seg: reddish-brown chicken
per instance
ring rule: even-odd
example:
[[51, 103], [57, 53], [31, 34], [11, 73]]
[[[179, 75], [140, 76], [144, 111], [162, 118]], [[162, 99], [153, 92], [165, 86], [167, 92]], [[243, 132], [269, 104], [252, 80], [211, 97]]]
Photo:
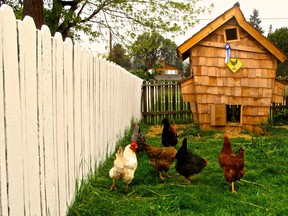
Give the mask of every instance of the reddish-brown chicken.
[[177, 150], [173, 147], [162, 147], [162, 148], [154, 146], [148, 145], [147, 143], [143, 143], [143, 146], [149, 158], [151, 164], [159, 173], [160, 180], [164, 180], [165, 178], [164, 176], [163, 178], [162, 172], [164, 171], [166, 177], [171, 177], [168, 175], [168, 171], [171, 165], [174, 161], [176, 157]]
[[244, 150], [242, 147], [238, 147], [238, 155], [235, 155], [232, 151], [232, 146], [229, 138], [227, 134], [225, 134], [224, 137], [224, 142], [223, 147], [219, 156], [219, 164], [222, 168], [225, 179], [231, 184], [231, 188], [232, 192], [236, 192], [234, 186], [235, 181], [239, 180], [243, 177], [245, 173], [244, 164]]

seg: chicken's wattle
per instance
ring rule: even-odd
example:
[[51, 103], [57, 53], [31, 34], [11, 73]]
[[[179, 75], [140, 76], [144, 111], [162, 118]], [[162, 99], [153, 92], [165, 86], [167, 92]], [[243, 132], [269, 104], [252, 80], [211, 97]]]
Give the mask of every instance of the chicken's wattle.
[[137, 147], [137, 143], [136, 142], [132, 142], [130, 145], [130, 149], [135, 152], [136, 152]]

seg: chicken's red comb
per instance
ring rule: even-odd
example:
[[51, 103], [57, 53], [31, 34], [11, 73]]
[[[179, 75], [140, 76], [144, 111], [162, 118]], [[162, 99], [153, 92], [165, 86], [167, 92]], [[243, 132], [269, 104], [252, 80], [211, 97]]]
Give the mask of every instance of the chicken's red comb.
[[131, 147], [137, 147], [137, 143], [135, 142], [133, 142], [129, 145], [131, 145]]

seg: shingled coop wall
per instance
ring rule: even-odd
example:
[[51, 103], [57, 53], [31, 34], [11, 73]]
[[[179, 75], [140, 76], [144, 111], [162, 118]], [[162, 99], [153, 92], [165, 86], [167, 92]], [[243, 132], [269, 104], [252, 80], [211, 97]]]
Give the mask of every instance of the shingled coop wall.
[[[277, 59], [270, 53], [258, 42], [251, 37], [248, 33], [238, 26], [236, 20], [233, 18], [221, 26], [191, 48], [190, 53], [191, 77], [181, 82], [181, 88], [184, 100], [190, 102], [194, 121], [199, 124], [201, 130], [214, 129], [226, 129], [231, 126], [237, 130], [246, 130], [254, 132], [262, 133], [262, 129], [259, 125], [267, 121], [269, 115], [271, 102], [282, 102], [285, 85], [275, 81], [277, 63]], [[233, 27], [238, 29], [239, 37], [237, 41], [230, 43], [231, 49], [231, 58], [236, 58], [242, 62], [242, 66], [237, 72], [233, 73], [227, 66], [224, 61], [226, 56], [226, 52], [223, 46], [225, 43], [225, 29]]]

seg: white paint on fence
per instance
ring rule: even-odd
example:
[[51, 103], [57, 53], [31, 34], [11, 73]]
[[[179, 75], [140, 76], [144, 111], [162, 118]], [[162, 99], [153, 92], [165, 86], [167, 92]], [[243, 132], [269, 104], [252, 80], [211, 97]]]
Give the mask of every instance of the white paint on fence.
[[[3, 43], [1, 48], [3, 51], [1, 59], [3, 59], [3, 74], [0, 75], [4, 77], [3, 84], [3, 88], [1, 86], [1, 92], [3, 89], [4, 98], [4, 129], [3, 133], [5, 137], [5, 142], [1, 145], [5, 146], [6, 156], [7, 188], [7, 194], [9, 209], [7, 210], [10, 215], [24, 215], [24, 190], [23, 149], [25, 144], [22, 138], [21, 121], [22, 123], [20, 96], [20, 87], [17, 44], [17, 34], [16, 21], [12, 9], [4, 5], [1, 11], [2, 15], [1, 19], [2, 23], [2, 33], [1, 38]], [[6, 191], [1, 191], [1, 195]], [[1, 205], [3, 209], [6, 207]]]
[[[7, 181], [8, 176], [7, 175], [7, 165], [6, 163], [7, 159], [6, 154], [7, 149], [5, 121], [5, 111], [4, 104], [5, 106], [4, 100], [5, 96], [4, 95], [4, 91], [1, 90], [0, 93], [0, 215], [8, 215], [8, 208], [5, 207], [8, 206]], [[0, 8], [0, 35], [2, 36], [4, 33], [5, 29], [3, 29], [4, 19], [4, 12], [5, 8], [4, 6]], [[2, 39], [1, 37], [0, 42], [0, 54], [1, 58], [3, 56], [4, 48], [4, 38]], [[1, 73], [0, 80], [0, 89], [4, 89], [4, 78], [2, 74]], [[3, 68], [4, 60], [5, 59], [0, 59], [0, 68]]]
[[25, 17], [23, 22], [18, 21], [19, 52], [20, 68], [19, 72], [20, 84], [20, 97], [21, 105], [22, 127], [23, 162], [24, 174], [24, 189], [25, 215], [39, 215], [41, 211], [40, 200], [40, 181], [39, 177], [38, 136], [37, 111], [37, 68], [36, 49], [37, 51], [36, 29], [35, 25], [31, 17]]
[[0, 215], [65, 215], [69, 204], [73, 201], [77, 181], [79, 182], [98, 167], [114, 150], [118, 140], [130, 126], [132, 118], [140, 120], [141, 116], [141, 90], [142, 80], [134, 76], [120, 67], [93, 54], [77, 45], [73, 45], [71, 39], [67, 39], [63, 42], [62, 35], [57, 32], [53, 38], [47, 26], [43, 26], [40, 30], [36, 30], [34, 22], [29, 16], [22, 21], [16, 21], [13, 10], [6, 5], [2, 5], [0, 12], [0, 67], [2, 71], [0, 78], [0, 202]]

